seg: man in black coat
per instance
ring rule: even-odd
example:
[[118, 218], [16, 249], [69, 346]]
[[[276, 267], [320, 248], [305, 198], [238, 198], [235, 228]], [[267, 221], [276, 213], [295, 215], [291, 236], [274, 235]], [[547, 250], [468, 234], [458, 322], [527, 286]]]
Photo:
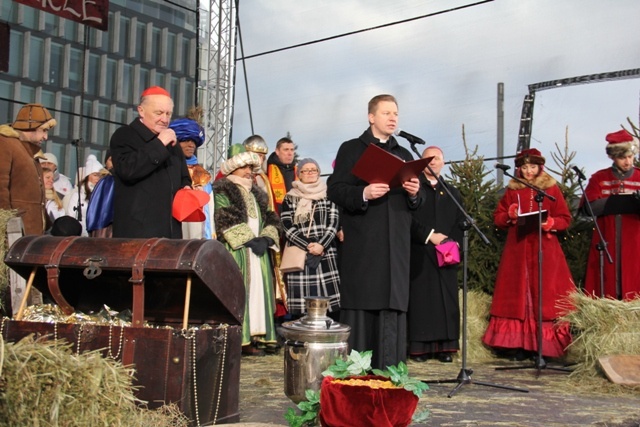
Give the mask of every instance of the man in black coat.
[[[422, 154], [422, 158], [433, 157], [420, 179], [421, 185], [424, 190], [425, 202], [413, 214], [411, 256], [411, 286], [408, 316], [409, 334], [409, 353], [413, 360], [422, 361], [432, 357], [447, 363], [452, 361], [452, 354], [459, 349], [460, 313], [458, 298], [458, 265], [439, 266], [436, 253], [436, 246], [448, 239], [454, 239], [458, 244], [462, 244], [464, 216], [438, 179], [444, 164], [444, 155], [440, 148], [434, 146], [425, 148]], [[462, 205], [460, 193], [455, 187], [446, 184], [452, 195]]]
[[146, 238], [157, 237], [182, 238], [181, 223], [172, 217], [172, 204], [175, 193], [181, 188], [190, 187], [191, 181], [181, 147], [177, 143], [175, 132], [168, 127], [170, 122], [174, 104], [168, 92], [160, 87], [155, 86], [144, 90], [138, 109], [139, 117], [130, 124], [117, 129], [110, 140], [110, 148], [114, 166], [114, 198], [113, 237]]
[[403, 182], [402, 187], [392, 188], [383, 183], [369, 184], [352, 174], [351, 170], [369, 145], [374, 143], [406, 161], [412, 160], [411, 153], [399, 145], [392, 135], [397, 126], [398, 112], [396, 99], [390, 95], [378, 95], [369, 102], [368, 115], [370, 126], [360, 137], [343, 143], [339, 149], [336, 159], [334, 172], [328, 180], [328, 198], [341, 208], [341, 223], [345, 238], [340, 247], [341, 305], [341, 322], [352, 327], [349, 339], [350, 348], [360, 351], [373, 350], [372, 367], [382, 369], [406, 360], [406, 314], [409, 302], [410, 244], [411, 211], [417, 208], [422, 201], [418, 178]]

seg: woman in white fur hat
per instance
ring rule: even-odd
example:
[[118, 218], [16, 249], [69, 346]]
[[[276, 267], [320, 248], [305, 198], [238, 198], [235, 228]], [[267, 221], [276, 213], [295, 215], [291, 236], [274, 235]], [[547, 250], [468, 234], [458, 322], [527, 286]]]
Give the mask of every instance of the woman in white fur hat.
[[[82, 225], [82, 236], [88, 236], [86, 229], [86, 213], [89, 199], [95, 186], [102, 177], [107, 173], [102, 164], [97, 159], [95, 155], [92, 154], [87, 157], [83, 171], [83, 177], [79, 184], [69, 194], [65, 196], [63, 203], [65, 208], [66, 214], [79, 220]], [[77, 214], [81, 211], [81, 217]], [[77, 195], [80, 191], [80, 196]]]

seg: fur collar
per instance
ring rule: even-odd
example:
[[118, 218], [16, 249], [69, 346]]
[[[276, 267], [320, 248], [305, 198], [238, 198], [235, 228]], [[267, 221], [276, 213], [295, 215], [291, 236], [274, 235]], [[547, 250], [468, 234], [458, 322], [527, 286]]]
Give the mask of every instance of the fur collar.
[[19, 133], [15, 130], [9, 125], [7, 124], [2, 124], [4, 125], [0, 125], [0, 135], [7, 137], [19, 138]]
[[[531, 181], [528, 182], [539, 189], [545, 190], [555, 185], [556, 185], [556, 180], [543, 170], [540, 174]], [[525, 185], [513, 179], [511, 179], [508, 184], [508, 188], [514, 190], [519, 190], [527, 187]]]

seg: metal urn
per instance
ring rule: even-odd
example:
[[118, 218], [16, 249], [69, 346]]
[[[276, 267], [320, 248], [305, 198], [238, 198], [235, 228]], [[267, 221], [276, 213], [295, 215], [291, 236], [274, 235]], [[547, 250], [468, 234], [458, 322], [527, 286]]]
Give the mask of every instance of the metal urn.
[[298, 403], [306, 399], [304, 392], [308, 389], [319, 390], [323, 378], [322, 373], [339, 358], [346, 359], [348, 352], [347, 340], [350, 332], [350, 327], [334, 321], [326, 315], [328, 304], [328, 298], [322, 297], [310, 297], [305, 299], [305, 304], [307, 315], [298, 320], [283, 323], [279, 330], [280, 334], [285, 338], [284, 349], [284, 359], [285, 393], [293, 402]]

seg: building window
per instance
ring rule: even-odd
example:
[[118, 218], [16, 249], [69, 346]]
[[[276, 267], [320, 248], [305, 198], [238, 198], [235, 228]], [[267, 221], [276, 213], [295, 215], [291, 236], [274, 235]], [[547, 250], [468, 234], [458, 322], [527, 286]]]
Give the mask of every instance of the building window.
[[49, 79], [48, 83], [53, 86], [62, 87], [62, 72], [64, 65], [64, 49], [62, 45], [58, 43], [53, 42], [51, 43], [50, 60], [49, 75]]
[[58, 134], [65, 136], [70, 139], [72, 134], [73, 126], [73, 115], [71, 114], [74, 110], [73, 105], [73, 96], [63, 95], [61, 97], [61, 107], [60, 121], [56, 127], [59, 127], [59, 131]]
[[118, 52], [123, 56], [129, 56], [130, 34], [130, 18], [123, 16], [120, 17], [119, 36], [119, 45]]
[[89, 56], [89, 65], [87, 81], [87, 93], [91, 95], [98, 96], [99, 94], [100, 72], [100, 56], [96, 54], [91, 53]]
[[105, 97], [108, 99], [115, 100], [117, 95], [117, 87], [116, 83], [117, 77], [117, 63], [115, 59], [107, 58], [106, 77], [106, 86]]
[[22, 76], [23, 61], [24, 47], [24, 34], [11, 30], [10, 35], [10, 46], [9, 69], [8, 74], [19, 77]]
[[152, 36], [153, 37], [151, 45], [152, 52], [151, 61], [152, 65], [158, 65], [161, 57], [161, 52], [163, 47], [161, 41], [161, 29], [154, 27], [152, 31], [153, 31]]
[[70, 51], [69, 81], [68, 85], [69, 89], [80, 92], [82, 89], [83, 60], [83, 55], [81, 49], [71, 48]]
[[136, 27], [136, 41], [134, 57], [139, 61], [144, 61], [144, 50], [146, 42], [146, 30], [147, 24], [141, 22], [137, 22]]
[[43, 82], [43, 59], [44, 41], [39, 38], [31, 36], [30, 38], [29, 59], [28, 75], [30, 80], [37, 82]]
[[122, 102], [129, 104], [133, 102], [134, 73], [133, 66], [127, 63], [124, 63], [123, 66], [122, 87], [123, 91]]
[[167, 34], [167, 43], [165, 48], [166, 56], [166, 66], [168, 69], [173, 71], [176, 70], [176, 34], [169, 32]]
[[149, 70], [145, 69], [141, 67], [140, 69], [139, 80], [139, 86], [141, 91], [150, 86], [149, 81]]

